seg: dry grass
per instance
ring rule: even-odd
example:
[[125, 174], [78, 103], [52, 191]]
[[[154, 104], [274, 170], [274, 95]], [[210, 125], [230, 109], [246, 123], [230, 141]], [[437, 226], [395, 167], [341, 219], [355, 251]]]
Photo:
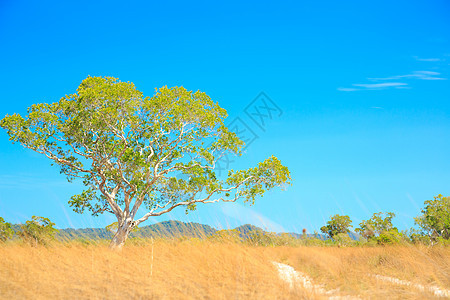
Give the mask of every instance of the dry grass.
[[244, 247], [237, 244], [226, 244], [196, 241], [172, 242], [155, 240], [154, 249], [153, 274], [151, 276], [151, 244], [141, 245], [128, 245], [119, 253], [110, 251], [106, 246], [100, 245], [87, 246], [75, 245], [33, 248], [28, 246], [13, 245], [0, 247], [0, 294], [9, 299], [20, 298], [39, 299], [60, 298], [114, 299], [118, 298], [163, 299], [295, 299], [299, 296], [289, 291], [288, 287], [277, 278], [277, 271], [270, 263], [271, 258], [257, 248]]
[[434, 297], [431, 293], [417, 291], [410, 287], [404, 287], [378, 281], [368, 274], [386, 275], [418, 283], [450, 288], [450, 248], [402, 247], [350, 248], [324, 247], [253, 247], [235, 243], [223, 243], [197, 240], [171, 241], [157, 240], [154, 244], [153, 274], [151, 276], [151, 244], [129, 244], [120, 252], [112, 252], [104, 245], [58, 244], [48, 248], [40, 247], [35, 248], [17, 243], [11, 243], [0, 247], [0, 298], [11, 299], [111, 299], [121, 298], [144, 299], [287, 299], [320, 298], [320, 295], [312, 295], [300, 287], [292, 290], [279, 279], [277, 271], [272, 261], [285, 263], [310, 276], [316, 284], [322, 284], [328, 290], [339, 288], [339, 295], [358, 295], [363, 298], [378, 299], [382, 298], [419, 299]]
[[329, 247], [300, 247], [296, 248], [286, 247], [271, 248], [273, 255], [278, 256], [279, 260], [310, 276], [316, 284], [322, 284], [326, 290], [340, 289], [339, 295], [345, 295], [360, 296], [361, 298], [382, 299], [423, 299], [436, 297], [430, 292], [422, 292], [412, 287], [407, 287], [377, 280], [374, 275], [382, 275], [396, 278], [427, 286], [435, 286], [445, 289], [450, 289], [450, 248], [436, 247], [431, 248], [419, 246], [400, 246], [396, 247], [351, 247], [347, 248]]

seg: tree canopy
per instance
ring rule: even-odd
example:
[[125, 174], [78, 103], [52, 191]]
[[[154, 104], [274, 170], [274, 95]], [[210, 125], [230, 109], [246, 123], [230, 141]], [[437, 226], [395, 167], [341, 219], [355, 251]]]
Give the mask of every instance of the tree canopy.
[[343, 233], [349, 233], [352, 221], [348, 215], [341, 215], [335, 214], [337, 215], [332, 216], [330, 220], [328, 221], [326, 226], [321, 227], [321, 231], [329, 237], [332, 238], [337, 235]]
[[1, 216], [0, 219], [0, 240], [1, 242], [5, 242], [5, 241], [13, 236], [14, 232], [10, 223], [6, 222], [5, 221]]
[[363, 220], [359, 225], [360, 227], [354, 230], [360, 234], [366, 239], [377, 242], [379, 244], [391, 244], [399, 242], [405, 238], [403, 234], [398, 231], [398, 228], [394, 227], [391, 220], [395, 217], [395, 213], [391, 212], [380, 212], [378, 213], [374, 213], [372, 217], [368, 220]]
[[394, 229], [397, 230], [392, 224], [392, 220], [395, 216], [395, 214], [391, 212], [384, 213], [380, 212], [378, 213], [374, 213], [371, 219], [363, 221], [359, 224], [360, 228], [356, 228], [355, 231], [361, 234], [365, 238], [369, 239], [375, 237], [377, 237], [384, 232], [387, 232]]
[[438, 239], [436, 238], [450, 239], [450, 197], [445, 197], [440, 194], [436, 196], [435, 195], [434, 200], [428, 200], [424, 202], [425, 206], [421, 212], [422, 214], [415, 218], [415, 222], [422, 228], [422, 230], [434, 240]]
[[[113, 77], [87, 77], [79, 86], [76, 93], [67, 95], [54, 103], [33, 104], [28, 110], [28, 115], [24, 117], [18, 114], [8, 115], [0, 122], [0, 126], [6, 130], [11, 140], [44, 155], [58, 165], [69, 181], [78, 178], [82, 180], [87, 189], [72, 197], [68, 204], [77, 212], [82, 213], [87, 210], [96, 216], [106, 212], [114, 214], [118, 221], [118, 228], [113, 244], [122, 245], [130, 231], [150, 217], [164, 214], [179, 206], [185, 206], [187, 211], [195, 210], [197, 203], [232, 202], [242, 198], [244, 202], [254, 203], [256, 197], [261, 196], [268, 190], [291, 182], [290, 172], [274, 155], [248, 170], [229, 170], [227, 178], [221, 179], [215, 172], [216, 162], [227, 153], [241, 155], [245, 143], [224, 125], [227, 112], [201, 91], [191, 92], [182, 87], [164, 87], [157, 89], [152, 97], [145, 97], [131, 82], [123, 82]], [[146, 212], [137, 219], [138, 209], [145, 206]]]

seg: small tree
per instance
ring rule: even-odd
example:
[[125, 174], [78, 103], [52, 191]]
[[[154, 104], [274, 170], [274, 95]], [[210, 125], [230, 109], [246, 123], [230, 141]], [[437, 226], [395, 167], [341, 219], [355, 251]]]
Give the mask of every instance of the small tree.
[[395, 214], [391, 212], [381, 213], [374, 213], [372, 217], [368, 220], [363, 221], [358, 225], [361, 227], [354, 229], [365, 238], [369, 240], [373, 240], [380, 244], [394, 244], [400, 242], [404, 238], [402, 233], [399, 232], [397, 228], [392, 225], [392, 220], [395, 216]]
[[[6, 130], [11, 140], [44, 155], [58, 165], [70, 181], [79, 177], [87, 188], [80, 194], [73, 196], [69, 202], [75, 212], [82, 213], [87, 209], [95, 216], [108, 212], [116, 215], [118, 226], [111, 243], [111, 248], [121, 248], [132, 229], [149, 218], [167, 213], [179, 206], [184, 206], [187, 211], [194, 211], [198, 203], [233, 202], [240, 199], [251, 204], [268, 190], [290, 183], [291, 179], [289, 171], [274, 155], [248, 170], [229, 170], [227, 179], [221, 179], [215, 174], [216, 162], [227, 154], [240, 155], [245, 143], [224, 125], [227, 112], [204, 93], [189, 91], [182, 87], [156, 89], [154, 97], [145, 97], [132, 83], [121, 82], [116, 78], [89, 77], [81, 83], [76, 93], [63, 97], [59, 102], [31, 105], [25, 118], [18, 114], [8, 115], [0, 122], [0, 126]], [[145, 212], [138, 214], [140, 208], [145, 208]]]
[[14, 232], [12, 228], [10, 223], [4, 221], [4, 220], [1, 216], [0, 218], [0, 240], [1, 242], [5, 242], [5, 241], [13, 236]]
[[445, 197], [440, 194], [436, 196], [435, 195], [434, 200], [428, 200], [424, 202], [425, 206], [421, 212], [422, 214], [415, 219], [416, 224], [419, 225], [424, 232], [426, 234], [434, 241], [439, 238], [446, 239], [450, 239], [450, 197]]
[[335, 214], [337, 215], [332, 216], [330, 220], [328, 221], [326, 226], [321, 227], [321, 231], [330, 238], [332, 239], [338, 234], [342, 233], [349, 234], [352, 221], [348, 215], [342, 215]]
[[32, 216], [31, 221], [26, 221], [26, 224], [21, 226], [21, 230], [18, 235], [25, 241], [30, 243], [35, 246], [39, 244], [46, 245], [52, 240], [54, 239], [54, 235], [59, 231], [52, 226], [56, 225], [47, 218], [36, 216]]
[[377, 237], [381, 234], [397, 228], [393, 228], [392, 220], [395, 216], [395, 214], [391, 212], [384, 213], [380, 212], [378, 213], [374, 213], [370, 220], [364, 220], [359, 224], [360, 228], [356, 228], [355, 231], [363, 236], [364, 238], [369, 239]]

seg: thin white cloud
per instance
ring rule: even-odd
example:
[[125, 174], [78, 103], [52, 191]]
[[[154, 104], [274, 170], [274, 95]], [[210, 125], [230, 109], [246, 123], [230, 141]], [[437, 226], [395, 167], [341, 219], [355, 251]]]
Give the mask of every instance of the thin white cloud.
[[[374, 81], [379, 83], [362, 83], [354, 84], [350, 87], [338, 87], [337, 91], [350, 92], [366, 90], [381, 90], [393, 88], [396, 89], [409, 89], [412, 87], [407, 83], [403, 82], [399, 82], [399, 81], [422, 80], [432, 81], [439, 80], [448, 80], [444, 77], [439, 72], [433, 71], [425, 71], [414, 71], [408, 74], [379, 78], [366, 78], [370, 81]], [[438, 63], [447, 61], [445, 58], [421, 58], [417, 56], [412, 56], [416, 61], [429, 62], [434, 62]], [[432, 66], [436, 64], [431, 64], [432, 69], [438, 68]]]
[[415, 71], [415, 73], [423, 74], [428, 75], [440, 75], [440, 73], [432, 71]]
[[421, 58], [417, 56], [413, 56], [415, 60], [425, 62], [438, 62], [443, 60], [439, 58]]
[[336, 90], [349, 92], [353, 91], [357, 91], [361, 89], [351, 88], [346, 88], [340, 87]]
[[440, 77], [435, 77], [441, 75], [441, 73], [432, 71], [414, 71], [412, 74], [400, 75], [383, 78], [368, 78], [369, 80], [376, 81], [383, 81], [390, 80], [405, 79], [409, 78], [413, 79], [426, 80], [446, 80], [446, 78]]
[[407, 86], [407, 83], [395, 82], [388, 82], [386, 83], [367, 84], [353, 84], [353, 86], [366, 88], [367, 89], [383, 89], [391, 87]]
[[401, 89], [405, 89], [409, 88], [407, 83], [399, 82], [385, 82], [383, 83], [377, 83], [357, 84], [352, 84], [353, 87], [348, 88], [342, 87], [340, 87], [336, 90], [347, 92], [349, 92], [367, 90], [382, 90], [390, 88]]

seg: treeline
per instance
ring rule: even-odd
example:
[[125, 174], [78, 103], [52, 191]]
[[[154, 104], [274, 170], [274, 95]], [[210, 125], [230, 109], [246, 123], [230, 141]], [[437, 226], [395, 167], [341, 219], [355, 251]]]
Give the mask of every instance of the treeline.
[[[415, 218], [415, 227], [408, 230], [400, 231], [392, 224], [396, 214], [392, 212], [382, 212], [374, 213], [370, 219], [364, 220], [353, 230], [352, 219], [347, 215], [335, 215], [320, 229], [321, 233], [307, 234], [305, 229], [302, 234], [292, 233], [278, 233], [268, 232], [252, 225], [245, 225], [229, 230], [217, 230], [209, 226], [196, 223], [185, 223], [177, 221], [167, 221], [135, 229], [130, 236], [129, 243], [144, 242], [149, 238], [204, 239], [219, 242], [232, 242], [258, 246], [308, 245], [315, 246], [360, 246], [415, 243], [430, 245], [440, 244], [445, 245], [450, 245], [450, 198], [439, 195], [432, 200], [425, 201], [421, 214]], [[0, 217], [0, 241], [5, 241], [15, 236], [32, 245], [47, 245], [55, 239], [62, 241], [74, 240], [84, 243], [90, 243], [111, 238], [117, 226], [116, 222], [103, 229], [66, 229], [58, 230], [48, 218], [33, 216], [32, 219], [21, 225], [12, 225]]]
[[321, 227], [321, 232], [327, 235], [332, 242], [339, 244], [381, 244], [418, 243], [431, 245], [436, 244], [450, 245], [450, 197], [445, 197], [440, 194], [434, 197], [434, 200], [428, 200], [424, 202], [424, 207], [421, 211], [420, 215], [414, 219], [416, 227], [408, 230], [400, 231], [393, 225], [392, 221], [395, 216], [394, 212], [384, 212], [374, 213], [372, 217], [367, 220], [363, 220], [355, 230], [360, 236], [359, 241], [351, 241], [347, 234], [351, 232], [352, 222], [348, 215], [336, 215], [332, 216], [325, 226]]

